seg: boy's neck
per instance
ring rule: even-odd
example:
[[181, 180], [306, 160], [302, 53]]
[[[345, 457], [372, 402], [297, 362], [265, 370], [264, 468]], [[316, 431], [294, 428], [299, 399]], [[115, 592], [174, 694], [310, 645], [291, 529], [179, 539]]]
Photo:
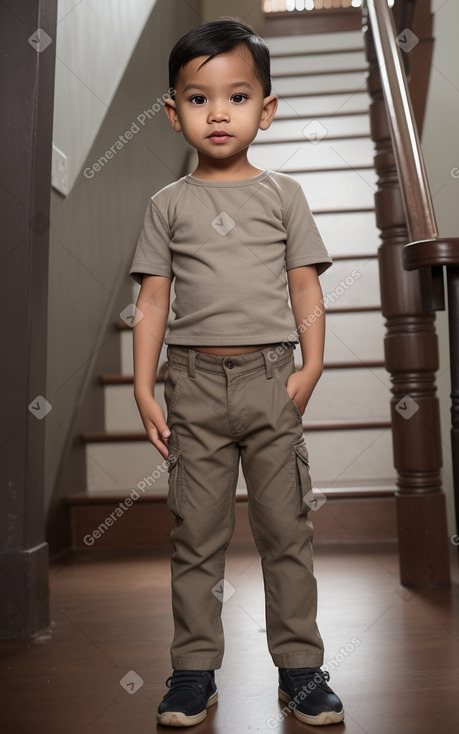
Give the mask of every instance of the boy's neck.
[[197, 167], [192, 175], [196, 178], [219, 181], [242, 180], [255, 177], [264, 171], [255, 167], [248, 161], [247, 156], [234, 160], [233, 158], [223, 159], [212, 159], [199, 155], [199, 161]]

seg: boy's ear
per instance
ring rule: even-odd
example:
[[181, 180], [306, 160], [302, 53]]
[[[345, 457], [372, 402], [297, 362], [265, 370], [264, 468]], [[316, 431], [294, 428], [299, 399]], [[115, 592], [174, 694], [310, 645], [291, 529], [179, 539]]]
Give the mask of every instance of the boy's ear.
[[269, 128], [277, 110], [278, 104], [278, 97], [275, 95], [270, 95], [265, 97], [263, 103], [263, 108], [259, 126], [260, 129], [265, 130]]
[[178, 117], [175, 100], [169, 99], [164, 100], [164, 109], [169, 120], [173, 128], [177, 132], [181, 132], [182, 128]]

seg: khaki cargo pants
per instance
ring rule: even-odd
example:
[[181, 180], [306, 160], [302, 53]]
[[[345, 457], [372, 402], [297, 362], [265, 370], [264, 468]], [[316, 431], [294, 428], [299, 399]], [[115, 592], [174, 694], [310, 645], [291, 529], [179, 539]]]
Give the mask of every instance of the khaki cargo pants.
[[312, 667], [322, 665], [323, 645], [316, 624], [317, 593], [312, 560], [313, 530], [304, 496], [311, 490], [307, 449], [303, 434], [301, 413], [286, 391], [287, 380], [294, 369], [293, 346], [287, 346], [279, 357], [273, 345], [254, 352], [228, 357], [205, 354], [187, 347], [168, 346], [168, 372], [165, 385], [170, 456], [175, 458], [170, 467], [168, 505], [177, 518], [170, 537], [174, 550], [171, 561], [172, 575], [172, 600], [175, 632], [171, 649], [172, 668], [210, 670], [221, 668], [224, 646], [221, 617], [225, 554], [234, 529], [235, 492], [240, 460], [247, 487], [249, 520], [262, 563], [268, 648], [277, 667]]

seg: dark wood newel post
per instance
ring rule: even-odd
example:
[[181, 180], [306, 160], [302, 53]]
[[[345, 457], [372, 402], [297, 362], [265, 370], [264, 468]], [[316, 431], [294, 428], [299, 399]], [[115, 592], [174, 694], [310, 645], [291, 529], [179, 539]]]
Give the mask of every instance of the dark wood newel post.
[[391, 375], [392, 385], [391, 410], [394, 464], [398, 474], [396, 497], [401, 583], [408, 586], [418, 586], [449, 583], [449, 553], [445, 503], [440, 474], [442, 460], [439, 404], [436, 396], [435, 373], [438, 368], [438, 350], [434, 311], [424, 312], [421, 295], [421, 276], [419, 271], [409, 272], [403, 269], [402, 250], [409, 240], [406, 218], [372, 35], [367, 25], [364, 29], [367, 59], [369, 64], [368, 90], [372, 100], [370, 110], [371, 133], [375, 146], [375, 166], [378, 176], [378, 189], [375, 195], [376, 220], [381, 232], [381, 244], [378, 252], [382, 309], [386, 321], [385, 364]]

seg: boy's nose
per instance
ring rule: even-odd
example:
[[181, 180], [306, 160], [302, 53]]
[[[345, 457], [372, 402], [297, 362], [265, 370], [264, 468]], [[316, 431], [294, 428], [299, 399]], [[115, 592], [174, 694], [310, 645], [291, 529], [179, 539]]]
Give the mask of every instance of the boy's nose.
[[228, 111], [223, 107], [216, 107], [210, 111], [209, 116], [209, 122], [214, 122], [229, 121], [229, 116]]

